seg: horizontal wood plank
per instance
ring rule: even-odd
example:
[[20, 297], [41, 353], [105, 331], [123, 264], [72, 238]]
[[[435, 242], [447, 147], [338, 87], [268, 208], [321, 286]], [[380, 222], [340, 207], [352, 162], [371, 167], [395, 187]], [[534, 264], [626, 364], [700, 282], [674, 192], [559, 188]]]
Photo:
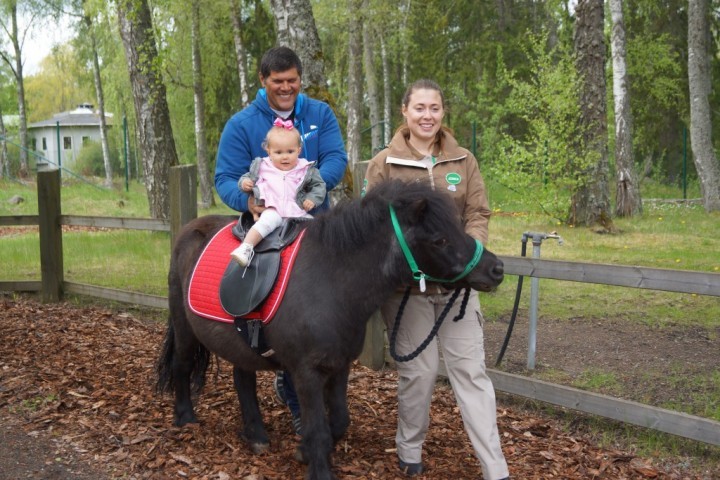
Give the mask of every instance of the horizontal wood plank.
[[693, 293], [703, 295], [720, 296], [720, 274], [716, 273], [653, 268], [647, 267], [598, 264], [551, 260], [524, 257], [500, 256], [505, 265], [505, 273], [516, 275], [608, 285], [686, 293]]
[[607, 418], [648, 428], [714, 445], [720, 445], [720, 422], [695, 416], [664, 409], [547, 382], [518, 375], [487, 369], [488, 373], [492, 380], [496, 390], [526, 397], [583, 412], [597, 415]]
[[40, 291], [41, 287], [41, 280], [33, 281], [15, 281], [11, 280], [9, 281], [0, 281], [0, 291], [7, 292], [36, 292]]
[[0, 226], [39, 226], [39, 215], [4, 215], [0, 217]]
[[134, 304], [156, 308], [168, 309], [168, 297], [151, 295], [110, 288], [66, 281], [64, 284], [64, 292], [90, 296], [126, 303]]
[[74, 215], [61, 215], [61, 225], [85, 226], [88, 227], [130, 229], [140, 230], [163, 231], [170, 232], [170, 222], [166, 220], [145, 218], [114, 217], [78, 216]]

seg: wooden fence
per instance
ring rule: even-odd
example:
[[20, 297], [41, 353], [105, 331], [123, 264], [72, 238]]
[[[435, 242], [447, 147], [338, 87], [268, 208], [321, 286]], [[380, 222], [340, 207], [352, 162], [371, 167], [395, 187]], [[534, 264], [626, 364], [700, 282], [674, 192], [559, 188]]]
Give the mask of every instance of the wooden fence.
[[[64, 292], [159, 308], [167, 308], [167, 298], [72, 282], [64, 281], [62, 254], [62, 225], [90, 226], [110, 228], [140, 229], [171, 232], [171, 240], [182, 225], [197, 215], [196, 169], [192, 165], [171, 168], [170, 180], [171, 216], [170, 221], [130, 218], [89, 217], [60, 214], [60, 173], [56, 170], [38, 172], [38, 193], [39, 215], [19, 216], [0, 216], [0, 225], [39, 225], [41, 257], [41, 277], [39, 281], [0, 281], [0, 291], [18, 291], [39, 292], [42, 300], [48, 302], [60, 301]], [[628, 401], [495, 370], [487, 369], [497, 390], [612, 419], [676, 435], [714, 445], [720, 445], [720, 422]], [[607, 265], [506, 256], [502, 256], [507, 274], [617, 286], [716, 296], [720, 298], [720, 274], [629, 266]], [[383, 322], [377, 313], [369, 321], [361, 363], [375, 369], [383, 367], [386, 363], [386, 334]], [[365, 165], [359, 164], [355, 171], [355, 191], [359, 193]]]

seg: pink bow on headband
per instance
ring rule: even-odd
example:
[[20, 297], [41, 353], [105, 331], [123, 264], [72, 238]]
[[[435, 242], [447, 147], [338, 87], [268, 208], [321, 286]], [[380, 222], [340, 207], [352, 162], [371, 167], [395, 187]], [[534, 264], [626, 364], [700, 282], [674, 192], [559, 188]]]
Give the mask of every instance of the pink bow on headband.
[[283, 120], [279, 118], [276, 118], [273, 124], [274, 126], [286, 128], [288, 130], [292, 130], [294, 127], [292, 120]]

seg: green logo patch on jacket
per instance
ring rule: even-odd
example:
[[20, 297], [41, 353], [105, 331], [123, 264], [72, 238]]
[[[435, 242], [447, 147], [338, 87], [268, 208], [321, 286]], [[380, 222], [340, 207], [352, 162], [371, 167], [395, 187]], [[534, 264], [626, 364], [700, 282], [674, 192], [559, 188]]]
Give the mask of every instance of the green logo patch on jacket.
[[446, 174], [445, 178], [448, 184], [453, 185], [459, 185], [462, 179], [460, 175], [460, 174], [453, 172]]

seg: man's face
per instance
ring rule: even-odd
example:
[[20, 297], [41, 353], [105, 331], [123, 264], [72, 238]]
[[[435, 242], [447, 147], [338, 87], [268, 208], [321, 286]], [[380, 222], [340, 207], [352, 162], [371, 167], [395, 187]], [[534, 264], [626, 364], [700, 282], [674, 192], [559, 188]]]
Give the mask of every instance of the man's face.
[[295, 102], [301, 86], [301, 79], [296, 68], [292, 68], [283, 72], [278, 72], [272, 71], [268, 77], [264, 77], [260, 74], [260, 81], [266, 90], [268, 102], [273, 109], [281, 111], [289, 111], [294, 108]]

